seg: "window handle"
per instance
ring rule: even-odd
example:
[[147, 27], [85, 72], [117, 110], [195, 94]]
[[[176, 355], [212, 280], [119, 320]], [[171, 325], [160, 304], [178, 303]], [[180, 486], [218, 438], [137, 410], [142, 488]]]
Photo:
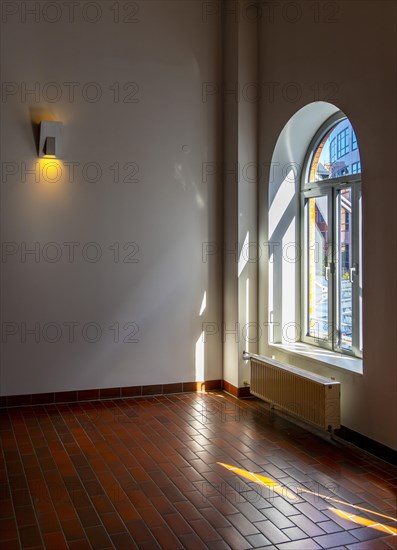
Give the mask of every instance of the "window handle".
[[358, 266], [359, 265], [355, 264], [350, 268], [350, 282], [353, 284], [355, 282], [355, 278], [358, 273]]
[[330, 273], [333, 274], [335, 273], [335, 264], [336, 263], [332, 262], [329, 264], [330, 265], [325, 267], [325, 277], [326, 281], [329, 281], [329, 275]]

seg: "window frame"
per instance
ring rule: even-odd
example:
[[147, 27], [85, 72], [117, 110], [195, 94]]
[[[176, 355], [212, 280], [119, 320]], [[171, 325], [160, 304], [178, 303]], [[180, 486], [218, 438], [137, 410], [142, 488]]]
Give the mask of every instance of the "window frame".
[[[300, 288], [301, 320], [301, 341], [319, 348], [323, 348], [342, 355], [362, 358], [362, 282], [362, 201], [361, 186], [362, 172], [309, 182], [312, 163], [321, 142], [328, 133], [339, 123], [348, 119], [342, 112], [335, 114], [323, 123], [315, 134], [307, 150], [300, 181], [300, 236], [303, 250], [300, 274], [301, 280]], [[327, 340], [322, 340], [309, 335], [308, 266], [307, 225], [306, 204], [311, 197], [328, 196], [328, 230], [330, 235], [329, 244], [334, 271], [331, 275], [331, 283], [328, 287], [328, 323], [329, 331]], [[335, 329], [339, 328], [338, 322], [340, 301], [338, 297], [340, 292], [340, 282], [338, 276], [339, 265], [337, 261], [339, 232], [337, 215], [339, 198], [342, 189], [351, 188], [352, 203], [354, 207], [351, 223], [351, 257], [352, 267], [356, 266], [356, 280], [352, 292], [352, 350], [344, 349], [338, 346], [338, 338]]]
[[[338, 133], [336, 137], [337, 141], [336, 151], [337, 153], [337, 160], [350, 153], [350, 136], [349, 127], [346, 127]], [[342, 150], [342, 134], [344, 135], [343, 138], [344, 146]]]

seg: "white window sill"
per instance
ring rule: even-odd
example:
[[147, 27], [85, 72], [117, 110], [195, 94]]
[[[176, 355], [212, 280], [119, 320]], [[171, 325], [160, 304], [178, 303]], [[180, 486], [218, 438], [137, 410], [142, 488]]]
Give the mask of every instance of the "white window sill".
[[269, 348], [275, 348], [289, 354], [307, 357], [314, 361], [322, 363], [328, 366], [334, 367], [358, 374], [363, 375], [363, 361], [362, 359], [338, 353], [325, 349], [298, 342], [293, 344], [279, 344], [275, 343], [269, 344]]

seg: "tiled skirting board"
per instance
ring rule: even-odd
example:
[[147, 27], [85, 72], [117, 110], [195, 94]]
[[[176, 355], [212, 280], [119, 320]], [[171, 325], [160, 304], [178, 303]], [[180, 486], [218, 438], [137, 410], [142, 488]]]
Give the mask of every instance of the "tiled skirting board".
[[0, 396], [0, 408], [39, 405], [44, 405], [56, 403], [62, 403], [108, 399], [126, 398], [168, 394], [176, 393], [202, 391], [206, 391], [223, 389], [223, 380], [212, 380], [204, 382], [185, 382], [169, 384], [163, 384], [109, 388], [80, 390], [19, 395]]

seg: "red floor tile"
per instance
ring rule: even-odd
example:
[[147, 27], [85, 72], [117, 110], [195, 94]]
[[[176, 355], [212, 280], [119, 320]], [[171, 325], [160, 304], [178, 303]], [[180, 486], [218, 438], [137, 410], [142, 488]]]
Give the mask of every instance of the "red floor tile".
[[[335, 508], [395, 527], [397, 522], [374, 514], [378, 512], [395, 518], [397, 514], [397, 468], [352, 447], [321, 439], [273, 414], [258, 400], [238, 401], [224, 394], [171, 394], [115, 400], [113, 390], [101, 392], [106, 401], [76, 402], [76, 398], [99, 399], [99, 392], [67, 392], [61, 397], [75, 401], [69, 404], [51, 404], [3, 410], [0, 415], [0, 549], [27, 548], [70, 549], [74, 550], [117, 548], [124, 549], [228, 549], [263, 548], [281, 550], [307, 550], [319, 548], [396, 549], [397, 538], [339, 517], [330, 508]], [[217, 463], [225, 463], [272, 479], [282, 490], [282, 494], [238, 475]], [[365, 512], [348, 504], [358, 505], [370, 511]]]

